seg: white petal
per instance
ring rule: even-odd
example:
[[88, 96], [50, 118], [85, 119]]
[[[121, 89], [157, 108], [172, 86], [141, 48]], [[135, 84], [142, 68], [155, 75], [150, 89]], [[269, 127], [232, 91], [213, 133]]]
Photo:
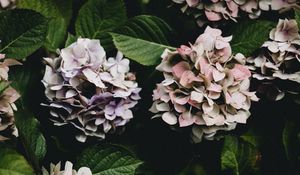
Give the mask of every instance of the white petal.
[[177, 122], [177, 118], [175, 114], [170, 112], [166, 112], [162, 115], [162, 119], [167, 123], [170, 125], [175, 125]]
[[92, 173], [90, 169], [91, 168], [84, 167], [82, 167], [78, 170], [77, 175], [92, 175]]

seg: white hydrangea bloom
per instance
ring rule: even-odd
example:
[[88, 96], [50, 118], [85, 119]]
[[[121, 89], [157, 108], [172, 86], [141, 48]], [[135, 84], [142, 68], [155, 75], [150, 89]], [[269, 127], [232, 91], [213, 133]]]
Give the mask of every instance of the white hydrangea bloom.
[[64, 170], [61, 170], [61, 162], [55, 165], [51, 163], [50, 165], [50, 169], [48, 172], [43, 166], [42, 171], [42, 175], [92, 175], [90, 168], [86, 167], [82, 167], [77, 171], [73, 169], [73, 164], [71, 162], [67, 161], [65, 164]]

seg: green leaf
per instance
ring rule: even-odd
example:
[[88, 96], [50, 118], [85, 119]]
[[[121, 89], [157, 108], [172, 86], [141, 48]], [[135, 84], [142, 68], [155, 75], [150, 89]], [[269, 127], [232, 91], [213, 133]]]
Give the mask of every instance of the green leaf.
[[247, 132], [240, 136], [240, 138], [244, 140], [244, 141], [249, 143], [253, 145], [255, 147], [260, 147], [263, 141], [263, 138], [260, 133], [259, 135], [256, 130], [256, 128], [252, 127], [254, 128], [250, 128]]
[[295, 8], [294, 10], [295, 12], [295, 19], [297, 22], [299, 27], [300, 25], [300, 9]]
[[108, 33], [112, 31], [127, 20], [126, 11], [123, 0], [88, 0], [82, 7], [79, 12], [77, 20], [75, 25], [76, 35], [77, 37], [81, 37], [95, 39], [101, 39], [101, 44], [104, 48], [110, 50], [113, 46], [113, 44], [110, 37]]
[[25, 63], [21, 66], [16, 66], [10, 67], [9, 75], [9, 79], [11, 82], [11, 86], [15, 89], [16, 89], [19, 94], [21, 95], [20, 99], [17, 100], [17, 105], [21, 107], [22, 108], [29, 107], [25, 104], [27, 103], [27, 104], [31, 102], [32, 98], [31, 96], [34, 92], [28, 90], [32, 87], [32, 81], [37, 81], [36, 79], [32, 79], [36, 77], [33, 75], [32, 68], [27, 66], [27, 63]]
[[256, 148], [251, 144], [243, 141], [231, 136], [226, 136], [225, 138], [223, 147], [221, 155], [221, 164], [222, 170], [228, 170], [233, 173], [232, 174], [236, 175], [245, 174], [250, 174], [248, 173], [256, 170], [257, 157], [258, 153], [258, 152]]
[[1, 41], [0, 46], [0, 52], [5, 54], [9, 57], [20, 59], [22, 59], [30, 55], [44, 44], [46, 37], [47, 27], [47, 23], [48, 23], [47, 19], [38, 13], [30, 10], [10, 10], [12, 11], [7, 11], [0, 13], [0, 37]]
[[142, 164], [142, 162], [134, 157], [132, 153], [126, 149], [120, 146], [107, 144], [105, 145], [98, 145], [88, 148], [82, 153], [77, 162], [76, 167], [81, 167], [85, 166], [90, 168], [92, 170], [93, 174], [94, 175], [134, 175], [136, 170], [138, 166]]
[[0, 94], [1, 94], [9, 87], [10, 83], [5, 81], [1, 81], [0, 84]]
[[143, 16], [138, 16], [130, 20], [124, 25], [112, 33], [111, 34], [113, 38], [114, 43], [118, 50], [120, 50], [127, 57], [143, 65], [148, 65], [146, 66], [154, 65], [158, 64], [161, 59], [161, 55], [166, 48], [173, 50], [175, 50], [175, 48], [168, 46], [168, 37], [172, 32], [171, 28], [164, 21], [159, 18], [153, 16], [141, 15]]
[[245, 55], [246, 56], [250, 56], [256, 50], [260, 48], [263, 43], [267, 40], [268, 40], [269, 34], [272, 28], [276, 25], [274, 22], [262, 20], [247, 20], [239, 22], [233, 29], [232, 32], [233, 36], [233, 40], [231, 42], [231, 46], [234, 53], [241, 53]]
[[19, 132], [19, 136], [22, 142], [28, 157], [36, 169], [40, 169], [40, 164], [44, 157], [45, 157], [47, 148], [46, 141], [39, 128], [40, 124], [37, 119], [33, 116], [33, 114], [26, 110], [21, 109], [17, 109], [19, 110], [15, 112], [16, 124], [17, 127]]
[[48, 26], [48, 30], [46, 42], [45, 44], [46, 48], [50, 50], [50, 51], [54, 51], [62, 45], [65, 39], [67, 34], [67, 30], [70, 20], [72, 16], [72, 0], [21, 0], [18, 4], [18, 8], [30, 9], [34, 10], [40, 13], [46, 17], [50, 19], [49, 25]]
[[77, 39], [78, 38], [73, 35], [69, 33], [68, 32], [68, 36], [65, 44], [65, 47], [67, 47], [73, 43], [76, 42]]
[[1, 147], [0, 150], [0, 174], [3, 175], [32, 175], [34, 174], [33, 170], [27, 162], [25, 158], [21, 155], [15, 151], [11, 149]]

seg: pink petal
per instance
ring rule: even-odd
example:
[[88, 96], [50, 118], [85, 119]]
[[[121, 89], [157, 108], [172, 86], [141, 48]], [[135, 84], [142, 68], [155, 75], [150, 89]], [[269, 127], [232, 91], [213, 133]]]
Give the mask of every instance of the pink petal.
[[222, 86], [218, 84], [214, 83], [211, 83], [209, 87], [208, 86], [207, 90], [215, 92], [221, 92], [222, 90]]
[[186, 0], [187, 3], [189, 7], [195, 7], [197, 4], [198, 6], [199, 0]]
[[208, 19], [208, 20], [213, 21], [218, 21], [222, 19], [222, 15], [218, 13], [212, 12], [214, 11], [209, 11], [205, 10], [205, 14]]
[[235, 79], [239, 81], [250, 78], [251, 77], [251, 73], [249, 69], [248, 68], [248, 67], [238, 64], [235, 64], [234, 68], [230, 70], [232, 71], [231, 72]]
[[212, 73], [214, 81], [217, 82], [225, 78], [226, 74], [223, 72], [221, 72], [215, 69], [213, 69], [213, 73], [212, 71], [213, 75]]
[[180, 127], [184, 127], [192, 125], [195, 121], [195, 116], [194, 118], [190, 112], [185, 112], [179, 116], [179, 125]]
[[184, 55], [189, 55], [192, 51], [193, 50], [189, 47], [184, 45], [181, 45], [179, 49], [178, 47], [177, 50], [179, 53], [179, 54]]
[[180, 62], [176, 64], [176, 65], [172, 67], [172, 71], [173, 75], [177, 78], [180, 78], [182, 76], [183, 72], [187, 71], [185, 70], [190, 70], [190, 66], [187, 62], [183, 61]]

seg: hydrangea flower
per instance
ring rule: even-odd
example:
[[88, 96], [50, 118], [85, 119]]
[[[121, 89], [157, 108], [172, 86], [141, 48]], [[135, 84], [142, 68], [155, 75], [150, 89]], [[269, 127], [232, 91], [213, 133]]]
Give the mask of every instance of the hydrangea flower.
[[135, 106], [140, 98], [139, 93], [141, 90], [135, 80], [135, 75], [129, 71], [129, 60], [124, 58], [121, 52], [118, 52], [116, 58], [112, 57], [106, 59], [106, 53], [101, 45], [99, 40], [79, 39], [68, 47], [61, 50], [59, 57], [53, 59], [49, 58], [45, 58], [47, 64], [44, 77], [42, 81], [45, 87], [45, 94], [49, 101], [49, 104], [43, 104], [50, 108], [51, 119], [55, 125], [59, 125], [70, 124], [77, 128], [79, 132], [76, 137], [78, 141], [85, 142], [87, 136], [92, 136], [104, 139], [107, 133], [111, 133], [124, 126], [133, 116], [131, 109]]
[[12, 9], [16, 7], [17, 0], [0, 0], [0, 9]]
[[254, 92], [249, 91], [251, 73], [249, 69], [245, 66], [246, 58], [241, 54], [232, 55], [230, 44], [231, 37], [222, 37], [222, 30], [211, 28], [208, 26], [203, 34], [199, 36], [194, 45], [186, 46], [182, 46], [175, 51], [171, 51], [166, 49], [162, 55], [162, 62], [157, 66], [157, 70], [163, 72], [164, 79], [161, 83], [157, 84], [157, 88], [153, 92], [153, 104], [150, 111], [156, 114], [154, 117], [161, 117], [163, 121], [170, 125], [177, 125], [180, 127], [192, 126], [192, 138], [194, 142], [200, 142], [203, 137], [209, 140], [214, 139], [214, 135], [221, 130], [225, 131], [234, 129], [237, 123], [241, 123], [245, 124], [250, 114], [249, 110], [251, 105], [251, 101], [257, 101], [258, 99]]
[[[249, 64], [252, 64], [252, 68], [254, 72], [253, 77], [263, 82], [260, 90], [264, 92], [268, 91], [267, 96], [272, 99], [276, 100], [280, 100], [284, 97], [286, 92], [293, 93], [299, 93], [300, 91], [299, 85], [300, 81], [300, 40], [299, 29], [295, 20], [280, 19], [276, 27], [277, 28], [272, 29], [269, 35], [269, 41], [267, 41], [262, 45], [261, 52], [257, 57], [248, 59]], [[285, 85], [281, 86], [282, 82]], [[270, 88], [272, 89], [270, 92]]]
[[[241, 11], [249, 15], [249, 18], [254, 19], [260, 16], [261, 11], [270, 11], [268, 10], [284, 11], [290, 9], [294, 7], [299, 7], [299, 2], [296, 0], [210, 0], [206, 1], [200, 0], [173, 0], [173, 2], [178, 4], [182, 4], [181, 10], [189, 14], [193, 14], [197, 19], [204, 14], [209, 21], [219, 21], [223, 19], [236, 21], [236, 18], [238, 18], [240, 11]], [[201, 23], [201, 19], [199, 22]]]
[[42, 175], [92, 175], [90, 168], [84, 167], [82, 167], [77, 171], [73, 169], [73, 164], [71, 162], [67, 161], [65, 164], [64, 170], [61, 170], [61, 162], [60, 162], [56, 165], [52, 164], [51, 162], [50, 167], [49, 173], [43, 166], [42, 171]]
[[0, 60], [4, 60], [5, 61], [0, 62], [0, 141], [3, 141], [8, 139], [12, 137], [16, 137], [18, 136], [18, 132], [14, 121], [14, 113], [17, 109], [16, 105], [14, 103], [20, 96], [18, 92], [13, 88], [10, 86], [10, 82], [8, 80], [8, 76], [9, 66], [15, 65], [19, 65], [22, 64], [16, 61], [17, 60], [9, 59], [4, 59], [5, 55], [4, 54], [0, 54]]

